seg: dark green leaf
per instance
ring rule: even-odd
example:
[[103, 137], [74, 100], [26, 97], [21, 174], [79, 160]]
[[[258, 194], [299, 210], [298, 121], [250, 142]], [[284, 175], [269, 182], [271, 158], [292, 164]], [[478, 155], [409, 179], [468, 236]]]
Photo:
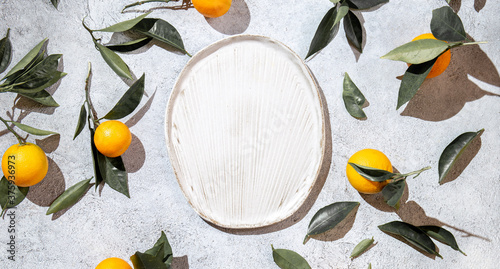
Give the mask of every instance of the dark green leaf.
[[43, 105], [51, 107], [58, 107], [59, 105], [53, 98], [46, 90], [42, 90], [34, 93], [20, 93], [20, 95], [30, 99]]
[[188, 54], [184, 47], [182, 39], [176, 28], [167, 22], [163, 20], [159, 19], [151, 19], [147, 18], [142, 20], [132, 28], [137, 31], [156, 40], [166, 44], [175, 48], [179, 50], [184, 53]]
[[107, 157], [98, 152], [98, 164], [100, 171], [105, 183], [109, 185], [113, 189], [121, 193], [130, 198], [128, 186], [128, 176], [126, 171], [121, 156], [113, 158]]
[[312, 40], [307, 54], [306, 59], [313, 55], [327, 46], [333, 39], [336, 35], [339, 29], [339, 24], [334, 24], [335, 20], [337, 16], [337, 5], [336, 5], [328, 11], [325, 15], [320, 23]]
[[362, 27], [361, 23], [355, 14], [351, 11], [349, 11], [347, 15], [344, 18], [344, 30], [347, 38], [350, 43], [360, 52], [362, 52], [362, 44], [363, 40]]
[[39, 43], [27, 54], [8, 72], [6, 76], [9, 76], [23, 69], [24, 69], [31, 64], [33, 60], [40, 56], [44, 52], [43, 47], [46, 46], [47, 40], [46, 38]]
[[134, 255], [130, 257], [131, 260], [134, 266], [134, 269], [167, 269], [167, 266], [163, 263], [161, 259], [154, 256], [150, 254], [142, 253], [137, 251]]
[[371, 239], [369, 238], [363, 240], [356, 245], [351, 254], [350, 258], [354, 258], [359, 256], [360, 255], [365, 251], [372, 245], [374, 241], [373, 236]]
[[[27, 89], [21, 87], [25, 85], [24, 84], [20, 86], [15, 86], [9, 91], [13, 92], [18, 93], [25, 96], [29, 98], [32, 96], [37, 97], [45, 97], [46, 95], [45, 93], [39, 94], [38, 93], [45, 90], [47, 88], [51, 86], [57, 82], [62, 78], [67, 75], [67, 74], [63, 72], [56, 71], [51, 74], [50, 73], [51, 78], [50, 80], [40, 86], [36, 88]], [[36, 101], [37, 101], [36, 98], [30, 98], [32, 99]], [[54, 105], [49, 105], [52, 106]]]
[[56, 9], [58, 8], [59, 0], [51, 0], [51, 1], [53, 5]]
[[442, 258], [440, 254], [437, 251], [435, 245], [429, 236], [419, 228], [407, 223], [399, 221], [393, 221], [379, 226], [378, 225], [379, 229], [385, 232], [401, 236], [411, 244], [420, 249], [430, 254], [435, 255]]
[[403, 105], [413, 98], [416, 93], [420, 87], [431, 70], [437, 58], [421, 64], [416, 64], [410, 65], [403, 76], [400, 86], [398, 95], [397, 110]]
[[116, 53], [104, 46], [96, 42], [96, 45], [103, 58], [116, 74], [123, 78], [132, 79], [132, 74], [131, 76], [130, 70], [127, 64], [123, 61], [121, 57], [116, 54]]
[[149, 254], [161, 259], [167, 267], [168, 268], [170, 268], [173, 254], [172, 249], [164, 232], [162, 231], [160, 238], [157, 241], [153, 247], [144, 253]]
[[94, 142], [94, 138], [95, 130], [91, 127], [89, 122], [90, 137], [93, 160], [94, 173], [96, 181], [96, 190], [100, 184], [104, 181], [104, 175], [101, 174], [100, 167], [100, 161], [99, 160], [104, 158], [105, 156], [102, 155], [97, 149]]
[[423, 39], [410, 42], [396, 48], [380, 58], [384, 59], [388, 59], [397, 61], [401, 61], [412, 64], [419, 64], [427, 62], [437, 57], [448, 49], [453, 45], [456, 46], [456, 44], [449, 44], [445, 42], [440, 40], [430, 39]]
[[127, 31], [131, 29], [142, 20], [152, 12], [148, 12], [133, 19], [127, 20], [102, 29], [96, 30], [93, 31], [110, 32], [122, 32]]
[[450, 232], [443, 228], [438, 226], [419, 226], [419, 228], [423, 230], [426, 234], [435, 239], [449, 246], [453, 249], [460, 252], [465, 255], [466, 255], [463, 251], [459, 249], [458, 245], [454, 237]]
[[446, 6], [433, 10], [432, 14], [431, 25], [431, 31], [435, 38], [446, 41], [453, 42], [462, 41], [467, 39], [466, 33], [462, 22], [459, 16], [449, 6]]
[[343, 83], [343, 91], [342, 95], [345, 106], [350, 115], [356, 118], [366, 118], [366, 116], [362, 109], [362, 107], [366, 100], [364, 96], [354, 83], [346, 72]]
[[481, 133], [485, 129], [482, 129], [476, 132], [467, 132], [462, 134], [456, 138], [445, 148], [440, 157], [439, 162], [438, 168], [439, 176], [439, 182], [440, 184], [449, 172], [457, 160], [460, 156], [466, 149], [475, 137]]
[[24, 124], [18, 123], [20, 122], [11, 121], [13, 124], [22, 130], [28, 133], [39, 136], [45, 136], [55, 134], [59, 134], [55, 132], [38, 129]]
[[8, 180], [5, 176], [2, 176], [0, 183], [0, 204], [1, 208], [0, 211], [6, 208], [11, 208], [16, 206], [24, 200], [29, 190], [29, 187], [19, 187], [13, 184], [13, 182]]
[[313, 217], [310, 222], [308, 228], [307, 234], [305, 238], [303, 243], [305, 244], [311, 235], [315, 235], [320, 234], [332, 229], [336, 226], [350, 214], [359, 204], [359, 202], [336, 202], [320, 209]]
[[56, 82], [66, 74], [58, 71], [59, 58], [63, 55], [58, 54], [54, 54], [47, 57], [39, 63], [28, 70], [22, 75], [15, 79], [14, 83], [22, 83], [22, 84], [13, 88], [12, 92], [21, 93], [34, 93], [42, 90], [48, 87]]
[[6, 36], [2, 39], [0, 41], [0, 73], [2, 73], [6, 70], [9, 65], [11, 61], [12, 55], [12, 46], [9, 38], [10, 28], [8, 28]]
[[50, 206], [46, 213], [48, 215], [70, 207], [72, 206], [85, 194], [89, 187], [91, 179], [87, 179], [79, 182], [74, 185], [70, 187], [57, 198]]
[[404, 190], [406, 185], [406, 181], [407, 180], [403, 179], [395, 182], [392, 182], [388, 184], [382, 189], [382, 193], [384, 198], [384, 201], [390, 206], [396, 209], [396, 210], [399, 209], [400, 201], [401, 198], [404, 192]]
[[130, 41], [125, 43], [114, 45], [107, 45], [106, 47], [114, 51], [123, 52], [130, 52], [140, 48], [144, 46], [150, 42], [153, 39], [149, 37], [145, 37], [139, 39]]
[[104, 117], [106, 119], [110, 119], [114, 120], [123, 118], [133, 112], [140, 102], [144, 93], [145, 74], [143, 74], [125, 93], [117, 103]]
[[354, 9], [369, 9], [373, 7], [377, 6], [381, 4], [389, 2], [389, 0], [346, 0], [349, 4], [350, 7]]
[[281, 269], [311, 269], [310, 265], [308, 263], [302, 256], [295, 252], [290, 250], [284, 249], [275, 249], [272, 245], [274, 263], [275, 262]]
[[5, 84], [10, 84], [12, 85], [14, 81], [22, 75], [29, 71], [33, 67], [35, 66], [44, 60], [46, 56], [45, 55], [45, 50], [41, 50], [39, 54], [30, 62], [24, 68], [13, 73], [11, 75], [7, 75], [5, 78]]
[[84, 103], [81, 107], [78, 121], [73, 140], [81, 133], [86, 124], [87, 116], [87, 111]]
[[338, 24], [339, 23], [341, 19], [345, 17], [349, 11], [349, 7], [347, 2], [346, 1], [342, 1], [337, 11], [337, 13], [334, 21], [334, 25]]
[[384, 170], [365, 166], [353, 163], [349, 163], [360, 175], [367, 179], [371, 181], [378, 182], [382, 182], [392, 178], [397, 175], [397, 174]]

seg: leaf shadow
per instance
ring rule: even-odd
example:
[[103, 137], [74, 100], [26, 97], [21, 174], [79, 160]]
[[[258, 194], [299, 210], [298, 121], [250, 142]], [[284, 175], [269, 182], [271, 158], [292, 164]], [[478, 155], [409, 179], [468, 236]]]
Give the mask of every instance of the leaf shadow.
[[231, 35], [240, 34], [246, 31], [250, 23], [251, 19], [251, 15], [248, 6], [244, 0], [233, 0], [230, 8], [227, 13], [220, 17], [214, 18], [205, 18], [207, 22], [211, 27], [219, 32], [227, 35]]
[[[454, 11], [457, 14], [461, 7], [461, 0], [451, 0], [449, 4], [449, 5]], [[486, 0], [474, 0], [474, 9], [478, 12], [480, 12], [484, 7], [486, 3]]]
[[96, 183], [91, 183], [87, 189], [84, 193], [75, 203], [75, 204], [69, 207], [59, 211], [53, 214], [51, 219], [52, 221], [56, 220], [66, 213], [66, 212], [83, 199], [88, 192], [95, 184]]
[[328, 176], [332, 160], [332, 140], [330, 116], [326, 98], [316, 78], [310, 69], [306, 66], [317, 86], [320, 98], [322, 103], [323, 115], [325, 122], [325, 145], [323, 153], [323, 159], [321, 164], [319, 173], [314, 184], [311, 188], [311, 190], [308, 196], [300, 207], [289, 217], [277, 223], [270, 225], [257, 228], [243, 229], [234, 229], [221, 227], [205, 220], [204, 221], [211, 226], [223, 232], [240, 235], [253, 235], [270, 233], [285, 229], [295, 224], [304, 218], [314, 204], [325, 183]]
[[328, 242], [332, 242], [343, 238], [352, 228], [358, 211], [359, 205], [357, 205], [349, 214], [349, 215], [336, 226], [332, 229], [329, 230], [324, 233], [310, 236], [310, 238], [321, 241]]
[[189, 269], [188, 256], [186, 255], [179, 257], [173, 257], [171, 267], [174, 269]]
[[46, 153], [51, 153], [55, 151], [58, 147], [60, 142], [60, 134], [54, 134], [42, 139], [35, 139], [36, 144]]
[[500, 76], [498, 71], [489, 57], [480, 49], [479, 45], [471, 45], [454, 48], [452, 52], [451, 62], [446, 71], [439, 76], [430, 79], [426, 79], [416, 94], [408, 103], [401, 115], [413, 117], [428, 121], [443, 121], [457, 115], [467, 102], [475, 101], [485, 96], [500, 96], [496, 94], [483, 90], [469, 79], [468, 75], [489, 84], [500, 87]]
[[476, 136], [466, 149], [459, 157], [451, 169], [446, 176], [441, 182], [440, 185], [456, 180], [466, 168], [477, 154], [481, 148], [482, 142], [480, 137], [482, 134], [482, 132]]
[[31, 186], [26, 198], [35, 204], [42, 207], [47, 207], [51, 205], [54, 200], [62, 194], [65, 190], [65, 180], [61, 170], [57, 164], [50, 158], [48, 158], [49, 166], [47, 174], [43, 180], [39, 183], [33, 186]]
[[145, 163], [146, 155], [144, 147], [142, 143], [136, 135], [132, 133], [132, 141], [129, 147], [125, 153], [121, 156], [126, 169], [127, 173], [134, 173], [140, 170]]

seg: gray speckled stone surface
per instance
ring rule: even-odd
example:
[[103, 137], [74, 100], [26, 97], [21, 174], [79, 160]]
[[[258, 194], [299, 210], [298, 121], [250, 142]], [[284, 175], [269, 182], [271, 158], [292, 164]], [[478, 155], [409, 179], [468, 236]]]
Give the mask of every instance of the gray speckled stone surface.
[[[500, 79], [497, 68], [500, 64], [500, 49], [498, 36], [500, 5], [494, 0], [451, 0], [462, 19], [468, 34], [477, 41], [490, 41], [485, 45], [460, 48], [453, 51], [450, 68], [440, 77], [426, 81], [415, 98], [399, 111], [395, 109], [399, 80], [395, 78], [404, 72], [406, 64], [380, 59], [383, 54], [422, 33], [429, 32], [432, 10], [446, 4], [445, 0], [419, 0], [393, 1], [376, 9], [362, 13], [367, 42], [361, 56], [349, 46], [342, 28], [331, 44], [307, 63], [322, 88], [329, 112], [332, 138], [331, 165], [322, 189], [311, 198], [308, 206], [286, 222], [269, 228], [244, 232], [219, 229], [204, 222], [190, 207], [180, 190], [169, 162], [164, 139], [164, 114], [167, 101], [175, 80], [190, 57], [154, 45], [135, 53], [121, 55], [137, 77], [146, 72], [146, 96], [140, 106], [145, 108], [125, 119], [134, 135], [133, 146], [124, 156], [129, 172], [130, 199], [105, 186], [101, 193], [90, 190], [82, 200], [65, 212], [54, 217], [45, 215], [48, 204], [65, 189], [93, 174], [87, 129], [74, 142], [72, 138], [80, 106], [84, 99], [84, 81], [89, 60], [93, 64], [92, 99], [97, 110], [103, 116], [128, 87], [105, 63], [94, 48], [90, 36], [81, 25], [81, 19], [87, 15], [86, 24], [95, 29], [134, 17], [153, 7], [151, 16], [165, 19], [175, 26], [182, 36], [187, 50], [193, 53], [216, 41], [233, 34], [256, 34], [273, 37], [304, 57], [317, 26], [331, 4], [328, 0], [305, 1], [291, 0], [262, 1], [252, 0], [235, 0], [229, 14], [217, 19], [206, 19], [193, 9], [167, 9], [180, 3], [143, 5], [121, 15], [120, 8], [133, 1], [61, 0], [58, 11], [46, 0], [0, 0], [0, 36], [10, 27], [14, 64], [43, 38], [50, 38], [49, 53], [63, 53], [63, 71], [69, 73], [52, 92], [60, 107], [49, 109], [21, 103], [13, 107], [15, 95], [6, 93], [0, 97], [1, 117], [13, 112], [16, 118], [21, 115], [23, 123], [59, 132], [60, 136], [45, 138], [29, 136], [46, 150], [51, 161], [49, 175], [42, 183], [32, 188], [28, 198], [15, 211], [15, 234], [8, 233], [9, 218], [0, 220], [0, 268], [93, 268], [103, 259], [113, 256], [128, 259], [136, 250], [144, 251], [154, 244], [161, 231], [165, 231], [174, 250], [174, 268], [275, 268], [270, 247], [291, 249], [303, 255], [313, 268], [366, 268], [371, 261], [373, 268], [497, 268], [499, 263], [500, 183], [499, 157], [500, 141]], [[386, 153], [400, 172], [412, 171], [428, 165], [433, 168], [417, 178], [408, 180], [408, 189], [401, 209], [396, 212], [384, 206], [380, 196], [361, 195], [350, 186], [345, 176], [345, 164], [350, 155], [362, 148], [376, 148]], [[395, 220], [402, 220], [418, 225], [443, 225], [454, 234], [465, 256], [442, 244], [437, 245], [444, 259], [428, 257], [408, 245], [381, 232], [376, 226]], [[361, 203], [354, 220], [339, 231], [301, 244], [309, 221], [318, 209], [336, 201], [357, 201]], [[463, 170], [455, 179], [442, 185], [438, 185], [437, 166], [439, 157], [445, 146], [462, 132], [486, 129], [473, 145], [461, 166]], [[344, 71], [348, 73], [369, 101], [364, 122], [354, 119], [345, 110], [341, 96]], [[373, 236], [378, 244], [354, 261], [348, 258], [353, 247], [361, 240]], [[17, 140], [0, 128], [0, 152]], [[15, 235], [15, 262], [8, 259], [9, 235]], [[107, 42], [112, 34], [99, 34]]]

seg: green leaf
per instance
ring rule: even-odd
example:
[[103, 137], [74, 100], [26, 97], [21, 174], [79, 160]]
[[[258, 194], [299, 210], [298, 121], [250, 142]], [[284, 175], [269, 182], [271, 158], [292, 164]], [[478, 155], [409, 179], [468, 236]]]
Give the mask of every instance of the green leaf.
[[346, 37], [351, 44], [361, 53], [362, 51], [362, 44], [363, 40], [362, 27], [361, 23], [355, 14], [351, 11], [349, 11], [347, 15], [344, 18], [344, 29], [346, 36]]
[[434, 59], [444, 52], [452, 46], [456, 46], [456, 44], [449, 44], [445, 42], [440, 40], [428, 39], [423, 39], [410, 42], [396, 48], [380, 58], [384, 59], [388, 59], [397, 61], [401, 61], [412, 64], [420, 64]]
[[114, 45], [107, 45], [106, 47], [114, 51], [123, 52], [130, 52], [140, 48], [144, 46], [149, 43], [152, 39], [151, 37], [146, 37], [134, 40], [125, 43]]
[[368, 269], [372, 269], [371, 263], [369, 263]]
[[66, 74], [58, 71], [59, 58], [63, 55], [59, 54], [54, 54], [48, 56], [39, 63], [28, 70], [20, 76], [14, 80], [14, 83], [23, 83], [20, 85], [15, 87], [10, 91], [18, 93], [34, 93], [42, 90], [48, 87], [56, 82]]
[[14, 86], [13, 82], [22, 75], [29, 71], [33, 67], [40, 63], [41, 62], [45, 59], [45, 51], [41, 50], [39, 54], [30, 62], [22, 69], [17, 71], [10, 75], [8, 75], [3, 79], [5, 79], [5, 83], [3, 84], [8, 84]]
[[349, 4], [350, 8], [355, 9], [369, 9], [377, 6], [381, 4], [389, 2], [389, 0], [346, 0]]
[[93, 31], [110, 32], [122, 32], [127, 31], [131, 29], [142, 20], [152, 12], [148, 12], [133, 19], [127, 20], [102, 29], [96, 30]]
[[384, 170], [365, 166], [349, 162], [348, 164], [352, 166], [360, 175], [367, 179], [371, 181], [378, 182], [382, 182], [392, 178], [397, 175], [397, 174]]
[[433, 10], [432, 14], [431, 25], [431, 31], [435, 38], [446, 41], [453, 42], [462, 41], [467, 39], [466, 33], [462, 22], [459, 16], [449, 6], [446, 6]]
[[20, 93], [20, 95], [30, 99], [43, 105], [51, 107], [58, 107], [59, 105], [53, 98], [46, 90], [42, 90], [34, 93]]
[[374, 241], [373, 236], [370, 240], [370, 238], [366, 239], [363, 240], [356, 245], [351, 254], [350, 258], [354, 258], [359, 256], [365, 251], [372, 245]]
[[[96, 181], [96, 190], [100, 184], [104, 181], [104, 176], [105, 175], [101, 174], [100, 162], [99, 160], [104, 158], [105, 156], [102, 155], [97, 149], [94, 142], [94, 138], [95, 130], [91, 127], [89, 122], [90, 137], [91, 147], [92, 152], [93, 160], [94, 173]], [[103, 170], [105, 169], [104, 167]]]
[[5, 37], [4, 38], [0, 40], [0, 73], [2, 73], [6, 70], [9, 65], [11, 61], [12, 55], [12, 45], [9, 38], [10, 28], [9, 28]]
[[145, 74], [143, 74], [125, 93], [117, 103], [104, 117], [106, 119], [120, 119], [128, 115], [134, 111], [139, 104], [141, 100], [144, 93]]
[[175, 48], [184, 53], [189, 54], [185, 49], [182, 39], [178, 31], [169, 23], [161, 19], [155, 19], [145, 18], [132, 28], [137, 31], [160, 42], [164, 43]]
[[403, 179], [395, 182], [392, 182], [388, 184], [382, 189], [382, 193], [384, 198], [384, 201], [390, 206], [396, 209], [396, 210], [399, 209], [400, 201], [401, 198], [404, 192], [404, 190], [406, 185], [406, 181], [407, 180]]
[[49, 215], [70, 207], [74, 205], [84, 195], [88, 189], [90, 185], [91, 178], [86, 180], [81, 181], [70, 187], [57, 198], [50, 206], [45, 215]]
[[126, 171], [121, 156], [113, 158], [107, 157], [98, 152], [97, 155], [98, 159], [98, 163], [99, 169], [105, 183], [109, 185], [113, 189], [121, 193], [130, 198], [128, 186], [128, 176]]
[[162, 230], [160, 238], [157, 241], [153, 247], [144, 253], [149, 254], [161, 259], [167, 267], [168, 268], [172, 267], [171, 266], [172, 259], [173, 255], [172, 249], [164, 232]]
[[129, 68], [127, 64], [123, 61], [121, 57], [116, 54], [116, 53], [104, 46], [96, 42], [95, 43], [96, 45], [103, 58], [106, 62], [112, 69], [115, 73], [121, 77], [128, 79], [132, 79], [132, 76]]
[[86, 124], [87, 116], [87, 111], [84, 103], [81, 107], [78, 121], [73, 140], [81, 133], [84, 128]]
[[59, 0], [51, 0], [51, 2], [56, 9], [58, 8]]
[[443, 179], [444, 179], [460, 156], [466, 149], [470, 144], [476, 136], [478, 136], [485, 129], [482, 129], [476, 132], [467, 132], [460, 135], [456, 138], [445, 148], [440, 157], [439, 162], [438, 168], [439, 178], [439, 183], [442, 183]]
[[335, 19], [337, 16], [337, 5], [333, 6], [325, 15], [320, 23], [312, 40], [307, 54], [306, 59], [318, 52], [327, 46], [333, 39], [336, 35], [339, 29], [339, 24], [334, 24]]
[[362, 109], [362, 107], [366, 100], [364, 96], [354, 83], [349, 77], [348, 73], [345, 73], [343, 84], [343, 91], [342, 95], [345, 106], [350, 115], [356, 118], [366, 118], [366, 116]]
[[135, 269], [167, 269], [167, 266], [163, 263], [161, 259], [154, 256], [150, 254], [142, 253], [137, 251], [134, 255], [130, 257], [131, 260]]
[[55, 134], [59, 134], [55, 132], [38, 129], [18, 122], [13, 121], [9, 121], [11, 122], [17, 127], [26, 132], [34, 135], [41, 136], [45, 136]]
[[421, 64], [416, 64], [410, 65], [403, 76], [399, 89], [397, 105], [396, 109], [398, 109], [403, 105], [412, 99], [424, 81], [427, 76], [430, 72], [437, 58]]
[[441, 227], [437, 226], [419, 226], [419, 228], [423, 230], [426, 234], [435, 239], [449, 246], [453, 249], [460, 252], [464, 255], [466, 256], [466, 254], [459, 248], [457, 243], [453, 235], [447, 230]]
[[303, 243], [305, 244], [308, 240], [311, 235], [317, 235], [325, 232], [332, 229], [336, 226], [350, 214], [359, 204], [359, 202], [336, 202], [320, 209], [312, 218], [309, 224], [307, 233]]
[[341, 19], [345, 17], [349, 11], [349, 7], [347, 2], [346, 1], [342, 1], [337, 11], [337, 13], [335, 17], [334, 24], [335, 25], [339, 23]]
[[43, 56], [43, 49], [42, 49], [46, 44], [48, 40], [49, 39], [44, 39], [39, 43], [27, 54], [7, 73], [6, 77], [7, 77], [25, 68], [31, 64], [31, 62], [42, 54]]
[[272, 251], [274, 262], [282, 269], [311, 269], [310, 265], [308, 263], [302, 256], [295, 252], [290, 250], [284, 249], [276, 249], [275, 250], [273, 246], [272, 247], [273, 253]]
[[19, 187], [13, 184], [13, 182], [8, 180], [5, 176], [2, 176], [0, 183], [0, 202], [1, 210], [4, 210], [6, 208], [11, 208], [16, 206], [24, 200], [29, 190], [29, 187]]
[[331, 0], [329, 1], [335, 4], [341, 1], [339, 0]]
[[418, 248], [430, 254], [435, 255], [442, 258], [440, 254], [437, 252], [435, 244], [433, 242], [427, 234], [417, 227], [407, 223], [399, 221], [393, 221], [377, 227], [384, 232], [401, 236], [408, 242]]

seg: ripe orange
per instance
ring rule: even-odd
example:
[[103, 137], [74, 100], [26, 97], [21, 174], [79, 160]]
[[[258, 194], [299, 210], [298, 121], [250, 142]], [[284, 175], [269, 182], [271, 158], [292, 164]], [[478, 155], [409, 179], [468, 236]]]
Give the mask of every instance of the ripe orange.
[[360, 175], [349, 163], [353, 163], [369, 167], [385, 170], [391, 172], [393, 171], [391, 163], [387, 156], [381, 152], [377, 150], [373, 149], [364, 149], [357, 152], [350, 157], [347, 164], [346, 171], [347, 177], [350, 183], [355, 189], [361, 193], [370, 194], [378, 193], [389, 183], [388, 181], [380, 182], [374, 182], [367, 179]]
[[105, 156], [110, 157], [117, 157], [123, 154], [127, 150], [131, 143], [132, 137], [131, 133], [128, 127], [123, 123], [114, 119], [109, 121], [105, 121], [96, 128], [94, 138], [94, 142], [97, 150]]
[[196, 10], [204, 16], [213, 18], [215, 17], [219, 17], [223, 15], [230, 9], [232, 2], [232, 0], [193, 0], [191, 1]]
[[112, 258], [108, 258], [99, 263], [95, 269], [132, 269], [132, 267], [124, 260], [119, 258], [113, 257]]
[[48, 160], [43, 150], [37, 145], [30, 143], [26, 143], [24, 144], [15, 144], [7, 149], [2, 158], [2, 170], [4, 175], [8, 180], [12, 180], [15, 185], [22, 187], [27, 187], [32, 186], [40, 182], [46, 175], [48, 171]]
[[[448, 66], [450, 62], [451, 58], [451, 53], [449, 49], [439, 56], [426, 78], [432, 78], [437, 76], [444, 72]], [[411, 41], [414, 41], [424, 39], [436, 39], [433, 35], [432, 33], [425, 33], [427, 34], [423, 34], [416, 37]]]

